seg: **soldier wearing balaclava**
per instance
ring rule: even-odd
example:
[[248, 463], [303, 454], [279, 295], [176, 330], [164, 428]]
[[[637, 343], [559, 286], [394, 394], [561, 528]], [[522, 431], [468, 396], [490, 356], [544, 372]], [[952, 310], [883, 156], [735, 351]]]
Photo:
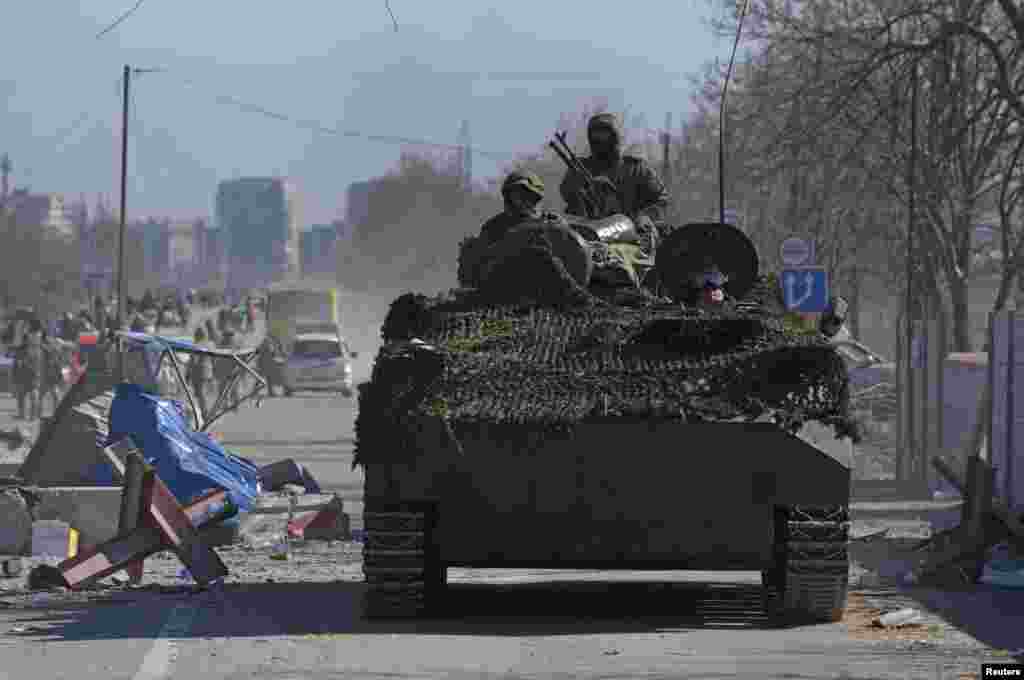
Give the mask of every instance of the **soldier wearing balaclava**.
[[[603, 218], [618, 211], [632, 218], [642, 234], [656, 233], [655, 224], [664, 220], [669, 200], [667, 189], [651, 165], [641, 158], [621, 153], [622, 135], [615, 116], [609, 113], [595, 114], [589, 121], [587, 132], [591, 155], [580, 159], [582, 163], [599, 182], [613, 187], [614, 197], [605, 207]], [[566, 212], [572, 215], [585, 216], [584, 204], [580, 194], [583, 180], [570, 170], [559, 187], [566, 204]]]

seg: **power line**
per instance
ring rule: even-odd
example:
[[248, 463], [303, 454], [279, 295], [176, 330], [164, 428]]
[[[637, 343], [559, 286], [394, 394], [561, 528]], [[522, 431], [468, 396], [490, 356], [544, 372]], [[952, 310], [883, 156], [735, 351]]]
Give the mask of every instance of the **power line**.
[[[279, 121], [286, 122], [322, 133], [337, 136], [359, 138], [379, 142], [420, 146], [463, 152], [465, 147], [457, 144], [446, 144], [415, 138], [401, 136], [373, 134], [357, 131], [343, 130], [325, 125], [317, 121], [301, 119], [241, 100], [230, 95], [222, 94], [214, 94], [212, 98], [219, 103], [229, 105], [246, 112], [258, 114]], [[474, 153], [497, 160], [516, 158], [521, 154], [509, 152], [474, 149]], [[182, 78], [176, 78], [188, 87], [199, 87], [194, 81]]]
[[389, 0], [385, 0], [385, 6], [392, 20], [394, 27], [395, 32], [398, 33], [398, 24], [394, 14], [391, 8]]
[[117, 19], [96, 35], [96, 39], [100, 39], [106, 34], [111, 31], [141, 7], [145, 0], [137, 0], [136, 4], [117, 18]]

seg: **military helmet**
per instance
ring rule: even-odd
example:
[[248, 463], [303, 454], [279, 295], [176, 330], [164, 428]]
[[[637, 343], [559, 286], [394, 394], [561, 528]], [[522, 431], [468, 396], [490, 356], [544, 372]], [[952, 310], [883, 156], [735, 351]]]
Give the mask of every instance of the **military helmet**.
[[540, 177], [534, 173], [526, 171], [513, 171], [507, 176], [502, 185], [501, 191], [504, 196], [512, 187], [521, 186], [541, 198], [543, 198], [544, 192], [544, 184]]

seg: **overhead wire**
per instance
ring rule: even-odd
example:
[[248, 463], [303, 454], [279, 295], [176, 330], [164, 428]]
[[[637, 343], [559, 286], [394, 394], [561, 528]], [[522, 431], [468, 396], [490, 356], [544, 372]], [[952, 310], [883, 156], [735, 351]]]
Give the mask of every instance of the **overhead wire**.
[[397, 34], [398, 30], [398, 24], [390, 5], [390, 0], [385, 0], [385, 6], [392, 20], [394, 26], [394, 30]]
[[132, 14], [139, 9], [146, 0], [137, 0], [136, 4], [133, 7], [126, 11], [110, 24], [96, 35], [96, 39], [100, 39], [119, 25]]
[[[276, 120], [293, 124], [317, 132], [336, 136], [365, 139], [371, 141], [419, 146], [454, 151], [463, 150], [463, 145], [440, 143], [427, 140], [403, 136], [374, 134], [359, 131], [343, 130], [312, 120], [302, 119], [257, 105], [227, 94], [212, 94], [213, 99], [219, 103], [229, 105], [246, 112], [253, 113]], [[520, 154], [512, 152], [485, 150], [474, 147], [472, 153], [498, 160], [505, 160], [518, 157]], [[202, 89], [194, 80], [179, 77], [174, 79], [189, 87]]]

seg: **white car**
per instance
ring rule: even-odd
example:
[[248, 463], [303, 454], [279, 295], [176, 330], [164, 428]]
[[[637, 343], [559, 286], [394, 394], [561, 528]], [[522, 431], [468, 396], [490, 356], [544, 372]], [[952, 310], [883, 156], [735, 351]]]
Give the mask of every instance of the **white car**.
[[283, 382], [285, 395], [290, 396], [299, 391], [332, 391], [348, 397], [353, 395], [353, 383], [351, 361], [357, 354], [350, 351], [347, 344], [339, 335], [331, 333], [305, 333], [296, 336], [291, 353], [287, 358], [284, 368]]

